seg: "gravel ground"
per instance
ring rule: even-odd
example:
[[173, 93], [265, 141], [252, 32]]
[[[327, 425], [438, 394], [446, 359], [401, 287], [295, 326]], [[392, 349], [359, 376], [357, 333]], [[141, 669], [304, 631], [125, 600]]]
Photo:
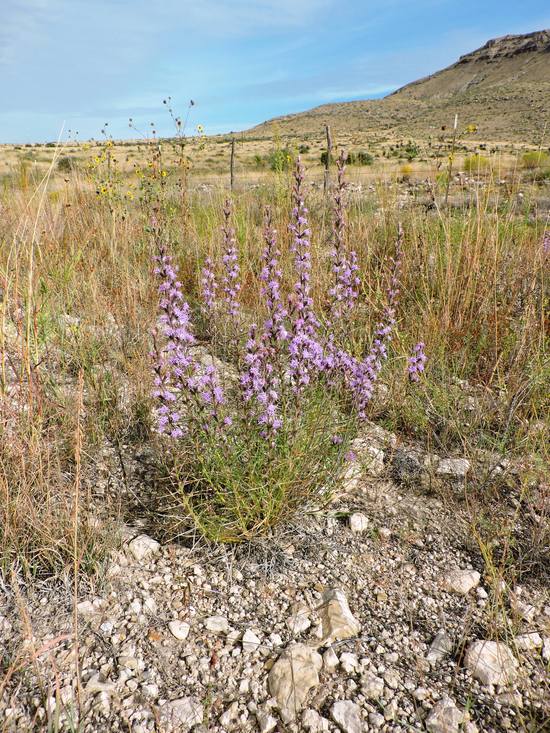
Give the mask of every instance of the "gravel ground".
[[[126, 524], [119, 549], [109, 559], [104, 578], [94, 586], [82, 583], [77, 605], [78, 635], [74, 635], [74, 608], [70, 581], [53, 580], [28, 587], [14, 581], [0, 594], [0, 632], [4, 677], [0, 682], [0, 729], [7, 731], [164, 732], [233, 731], [431, 731], [435, 733], [549, 730], [550, 603], [544, 582], [533, 577], [519, 589], [490, 579], [471, 534], [465, 511], [427, 488], [426, 467], [452, 492], [459, 494], [470, 462], [449, 462], [399, 445], [396, 437], [374, 426], [356, 445], [359, 460], [343, 476], [341, 493], [327, 509], [303, 514], [298, 522], [254, 544], [235, 548], [210, 547], [200, 542], [158, 543], [148, 524]], [[123, 473], [115, 455], [106, 449], [93, 484], [98, 499], [121, 488], [136, 497], [144, 479], [143, 460], [126, 456]], [[484, 658], [494, 647], [474, 643], [496, 641], [496, 659]]]

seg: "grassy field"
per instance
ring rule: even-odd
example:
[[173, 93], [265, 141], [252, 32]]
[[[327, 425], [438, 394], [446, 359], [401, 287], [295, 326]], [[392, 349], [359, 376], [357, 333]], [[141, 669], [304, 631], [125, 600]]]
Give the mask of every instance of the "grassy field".
[[[11, 172], [2, 179], [0, 232], [2, 455], [0, 470], [0, 545], [3, 571], [20, 566], [35, 574], [54, 572], [72, 563], [93, 571], [111, 538], [118, 507], [95, 511], [89, 487], [95, 458], [103, 445], [147, 445], [153, 438], [151, 416], [150, 332], [155, 319], [156, 291], [151, 272], [150, 212], [162, 208], [164, 235], [180, 268], [184, 291], [194, 312], [198, 309], [200, 273], [206, 257], [222, 258], [221, 211], [226, 194], [227, 140], [191, 141], [178, 165], [177, 149], [164, 157], [156, 144], [79, 148], [10, 150], [6, 159]], [[482, 450], [520, 459], [537, 475], [548, 461], [548, 253], [542, 244], [548, 224], [544, 167], [527, 165], [511, 157], [493, 156], [476, 163], [478, 170], [455, 176], [463, 161], [454, 159], [448, 206], [444, 206], [446, 170], [432, 161], [414, 163], [403, 171], [404, 161], [383, 159], [363, 168], [351, 166], [347, 238], [357, 252], [361, 284], [358, 304], [347, 324], [347, 346], [359, 356], [367, 347], [383, 309], [398, 218], [405, 229], [397, 330], [382, 377], [386, 392], [368, 406], [371, 418], [407, 439], [420, 441], [443, 454], [473, 455]], [[261, 283], [262, 207], [270, 203], [279, 233], [284, 294], [293, 286], [288, 230], [290, 171], [255, 170], [244, 162], [232, 197], [240, 266], [243, 324], [262, 319]], [[325, 311], [331, 274], [328, 258], [332, 228], [332, 202], [317, 185], [307, 189], [312, 226], [313, 298], [319, 314]], [[407, 385], [404, 376], [408, 353], [417, 341], [424, 341], [429, 361], [425, 377], [419, 385]], [[222, 338], [199, 326], [196, 333], [209, 350], [231, 360]], [[312, 147], [304, 158], [313, 182], [319, 181], [323, 170], [315, 162], [320, 150]], [[279, 143], [249, 143], [265, 156]], [[488, 510], [495, 495], [480, 491], [478, 499]], [[80, 160], [77, 168], [60, 162], [73, 155]], [[233, 337], [242, 343], [247, 338], [244, 324]]]

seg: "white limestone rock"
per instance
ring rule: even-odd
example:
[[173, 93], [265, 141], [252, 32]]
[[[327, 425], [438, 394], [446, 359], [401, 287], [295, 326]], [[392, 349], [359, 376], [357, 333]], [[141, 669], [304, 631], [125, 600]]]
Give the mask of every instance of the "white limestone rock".
[[508, 646], [502, 642], [486, 641], [479, 641], [471, 643], [466, 652], [464, 662], [467, 669], [471, 671], [474, 677], [484, 685], [506, 685], [512, 683], [516, 677], [518, 663]]
[[302, 708], [310, 690], [319, 684], [319, 675], [322, 665], [322, 657], [314, 650], [304, 644], [297, 643], [289, 646], [279, 657], [270, 671], [268, 679], [270, 693], [276, 700], [283, 721], [288, 723], [294, 720]]
[[347, 600], [343, 591], [335, 588], [325, 591], [322, 596], [322, 604], [320, 611], [322, 626], [322, 633], [323, 637], [320, 646], [326, 646], [336, 641], [340, 641], [357, 636], [361, 630], [361, 625], [355, 618], [351, 612]]
[[360, 709], [357, 704], [349, 700], [336, 701], [331, 708], [331, 715], [334, 721], [344, 733], [360, 733], [363, 729], [361, 718]]
[[135, 559], [139, 562], [157, 553], [160, 549], [160, 545], [157, 541], [145, 534], [142, 534], [131, 540], [128, 544], [128, 549]]

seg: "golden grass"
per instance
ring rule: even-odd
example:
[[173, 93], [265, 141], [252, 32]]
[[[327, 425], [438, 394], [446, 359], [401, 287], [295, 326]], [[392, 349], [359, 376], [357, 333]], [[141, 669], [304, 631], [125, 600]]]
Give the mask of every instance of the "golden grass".
[[[75, 530], [75, 417], [78, 373], [82, 373], [84, 408], [81, 465], [84, 474], [102, 441], [132, 443], [149, 439], [149, 331], [155, 313], [155, 287], [151, 277], [151, 251], [147, 229], [154, 194], [164, 196], [167, 230], [191, 304], [196, 302], [199, 270], [206, 256], [220, 257], [220, 214], [228, 180], [217, 173], [201, 176], [201, 157], [218, 143], [211, 141], [195, 154], [186, 203], [179, 187], [181, 171], [168, 156], [159, 166], [168, 172], [165, 180], [147, 173], [130, 191], [128, 175], [110, 175], [102, 163], [94, 171], [58, 172], [53, 158], [39, 186], [32, 188], [40, 168], [30, 175], [5, 181], [0, 201], [1, 374], [0, 547], [3, 567], [25, 562], [30, 572], [50, 572], [73, 563], [76, 552], [79, 567], [92, 567], [108, 544], [84, 488], [80, 488], [80, 519]], [[547, 305], [548, 260], [540, 247], [545, 221], [528, 213], [536, 210], [537, 186], [522, 184], [523, 199], [517, 198], [520, 176], [506, 165], [514, 159], [492, 158], [490, 170], [476, 183], [452, 184], [449, 209], [437, 208], [442, 196], [434, 164], [413, 163], [413, 177], [426, 177], [429, 184], [414, 188], [396, 181], [397, 161], [350, 172], [350, 179], [363, 188], [350, 196], [349, 239], [358, 253], [362, 282], [361, 305], [347, 325], [350, 342], [358, 354], [368, 343], [380, 313], [387, 281], [387, 257], [393, 253], [395, 227], [398, 214], [406, 228], [398, 330], [384, 379], [389, 388], [388, 407], [372, 407], [386, 426], [433, 442], [440, 451], [463, 452], [471, 446], [531, 454], [547, 460], [548, 425], [537, 432], [532, 428], [548, 416]], [[291, 288], [291, 259], [288, 249], [288, 174], [249, 170], [242, 173], [234, 195], [243, 284], [243, 305], [250, 319], [261, 318], [259, 290], [262, 205], [272, 203], [281, 240], [284, 288]], [[316, 305], [323, 309], [330, 276], [327, 254], [331, 212], [318, 188], [310, 196]], [[403, 387], [405, 360], [413, 343], [425, 340], [429, 367], [422, 388]], [[462, 405], [457, 380], [466, 380], [488, 398], [474, 415]], [[313, 168], [313, 178], [320, 179], [321, 168]], [[106, 194], [100, 191], [106, 179], [110, 184]], [[197, 185], [211, 180], [206, 190]]]

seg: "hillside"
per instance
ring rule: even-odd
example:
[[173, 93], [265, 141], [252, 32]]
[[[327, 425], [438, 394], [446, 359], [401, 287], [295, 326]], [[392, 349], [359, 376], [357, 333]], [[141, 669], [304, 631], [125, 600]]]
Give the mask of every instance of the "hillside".
[[267, 122], [253, 129], [259, 135], [271, 135], [274, 122], [283, 135], [300, 135], [318, 131], [322, 124], [329, 123], [335, 131], [343, 133], [363, 132], [370, 128], [371, 132], [386, 135], [408, 135], [425, 138], [436, 135], [442, 127], [451, 125], [456, 112], [463, 125], [477, 124], [479, 138], [486, 140], [512, 140], [535, 144], [548, 144], [550, 110], [550, 30], [543, 30], [523, 35], [510, 35], [488, 41], [484, 46], [459, 58], [457, 62], [442, 70], [406, 85], [383, 99], [324, 105], [302, 113], [284, 116]]

